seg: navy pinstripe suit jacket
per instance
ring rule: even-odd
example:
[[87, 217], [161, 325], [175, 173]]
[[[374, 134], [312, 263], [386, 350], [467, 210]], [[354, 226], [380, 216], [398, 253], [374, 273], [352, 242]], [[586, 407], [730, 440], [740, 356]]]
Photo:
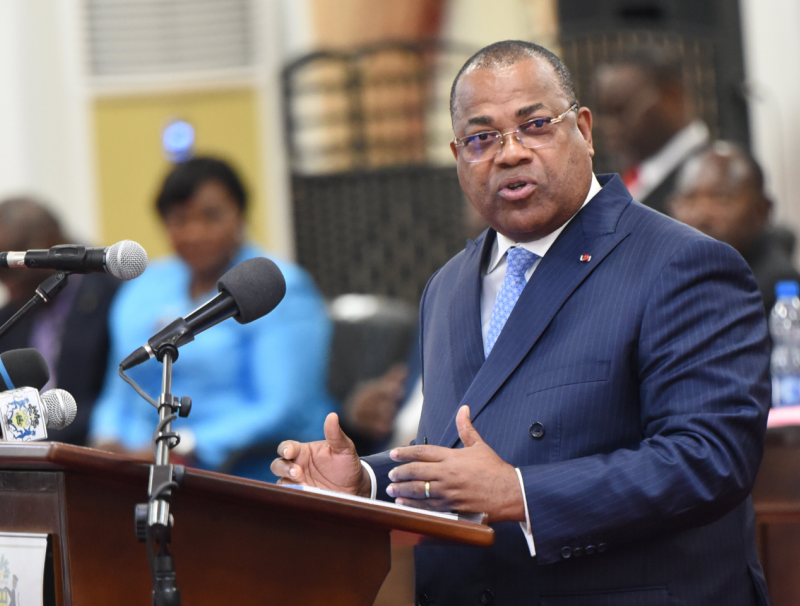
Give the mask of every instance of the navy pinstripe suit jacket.
[[[417, 441], [460, 448], [454, 420], [458, 406], [468, 403], [477, 432], [504, 460], [522, 470], [537, 556], [531, 557], [518, 523], [495, 523], [496, 541], [490, 549], [429, 543], [416, 548], [418, 603], [443, 605], [502, 604], [622, 606], [647, 605], [767, 604], [766, 586], [756, 552], [750, 491], [761, 459], [769, 397], [767, 329], [760, 295], [749, 268], [734, 250], [633, 201], [618, 176], [599, 176], [603, 189], [566, 227], [531, 277], [490, 355], [484, 360], [480, 318], [481, 271], [495, 234], [490, 230], [457, 255], [430, 280], [421, 305], [424, 405]], [[379, 478], [379, 498], [386, 498], [387, 473], [394, 465], [385, 454], [366, 458]]]

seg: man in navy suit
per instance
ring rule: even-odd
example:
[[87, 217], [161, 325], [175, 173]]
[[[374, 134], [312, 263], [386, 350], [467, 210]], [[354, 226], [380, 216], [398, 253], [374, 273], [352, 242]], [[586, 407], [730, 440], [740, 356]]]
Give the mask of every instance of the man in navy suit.
[[483, 49], [468, 61], [454, 83], [451, 105], [455, 135], [452, 145], [463, 190], [491, 228], [432, 277], [421, 301], [422, 360], [425, 402], [415, 445], [360, 460], [332, 414], [325, 422], [326, 441], [307, 444], [284, 441], [272, 469], [287, 483], [302, 483], [385, 499], [426, 509], [486, 512], [497, 535], [491, 548], [424, 543], [416, 552], [417, 604], [516, 604], [618, 606], [682, 604], [767, 605], [765, 581], [756, 553], [750, 492], [762, 454], [769, 395], [767, 329], [757, 286], [745, 262], [734, 250], [633, 201], [618, 175], [594, 177], [591, 111], [578, 105], [570, 74], [554, 54], [528, 42], [501, 42]]

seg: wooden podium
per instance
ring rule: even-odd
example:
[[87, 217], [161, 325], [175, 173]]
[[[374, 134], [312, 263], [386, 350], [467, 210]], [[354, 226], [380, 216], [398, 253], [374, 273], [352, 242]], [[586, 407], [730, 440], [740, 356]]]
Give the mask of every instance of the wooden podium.
[[[488, 526], [446, 519], [272, 485], [188, 468], [183, 485], [175, 492], [171, 509], [175, 519], [171, 548], [184, 605], [254, 604], [371, 606], [390, 567], [390, 543], [418, 542], [423, 536], [484, 546], [493, 543], [493, 530]], [[0, 531], [48, 533], [53, 539], [55, 602], [60, 606], [145, 605], [151, 603], [151, 581], [145, 545], [136, 541], [134, 525], [134, 504], [146, 501], [149, 466], [128, 458], [81, 447], [46, 442], [27, 444], [0, 444]]]

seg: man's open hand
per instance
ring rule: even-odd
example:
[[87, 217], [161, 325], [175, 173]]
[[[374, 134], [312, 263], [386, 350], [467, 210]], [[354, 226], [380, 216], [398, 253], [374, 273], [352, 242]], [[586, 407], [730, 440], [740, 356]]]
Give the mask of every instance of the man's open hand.
[[324, 424], [325, 441], [303, 443], [289, 440], [281, 443], [277, 449], [282, 458], [275, 459], [271, 465], [272, 472], [280, 478], [278, 484], [299, 484], [369, 497], [370, 493], [370, 482], [368, 474], [364, 471], [352, 441], [342, 431], [336, 413], [329, 413]]
[[[409, 463], [394, 468], [388, 476], [392, 482], [387, 488], [387, 493], [399, 504], [431, 510], [487, 513], [491, 522], [504, 521], [525, 521], [524, 503], [517, 474], [514, 468], [502, 460], [482, 439], [471, 423], [468, 406], [462, 406], [456, 417], [458, 432], [464, 448], [454, 449], [429, 445], [418, 445], [394, 449], [391, 453], [392, 460]], [[430, 498], [425, 495], [426, 481], [428, 483]]]

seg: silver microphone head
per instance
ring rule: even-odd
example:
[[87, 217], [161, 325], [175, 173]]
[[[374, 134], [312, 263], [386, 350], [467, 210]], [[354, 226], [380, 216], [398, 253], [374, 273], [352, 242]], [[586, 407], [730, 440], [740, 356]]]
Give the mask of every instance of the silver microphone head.
[[148, 261], [147, 254], [143, 247], [137, 243], [129, 240], [125, 240], [115, 244], [108, 248], [105, 256], [107, 272], [115, 277], [124, 280], [130, 280], [138, 277], [145, 271]]
[[45, 407], [46, 415], [46, 427], [49, 429], [62, 429], [71, 424], [75, 419], [77, 412], [77, 405], [73, 396], [67, 391], [60, 389], [52, 389], [45, 392], [40, 395], [41, 400]]

